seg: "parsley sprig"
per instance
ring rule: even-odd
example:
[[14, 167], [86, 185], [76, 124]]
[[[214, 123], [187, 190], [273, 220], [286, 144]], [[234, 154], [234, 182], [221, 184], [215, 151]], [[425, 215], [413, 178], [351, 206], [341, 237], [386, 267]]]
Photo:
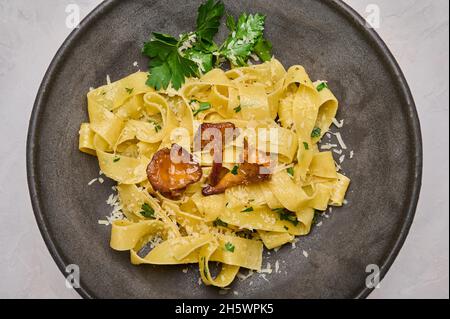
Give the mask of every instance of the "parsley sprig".
[[149, 73], [147, 85], [157, 90], [166, 89], [171, 85], [176, 91], [183, 85], [186, 77], [197, 77], [209, 71], [215, 66], [219, 66], [227, 58], [232, 65], [245, 66], [252, 53], [257, 54], [262, 61], [270, 61], [272, 45], [263, 35], [265, 20], [265, 15], [242, 13], [236, 22], [232, 16], [228, 15], [226, 24], [229, 30], [229, 34], [224, 43], [219, 46], [213, 40], [219, 29], [222, 18], [226, 10], [222, 1], [208, 0], [199, 7], [195, 31], [181, 34], [178, 39], [170, 35], [161, 33], [153, 33], [151, 40], [145, 43], [141, 52], [151, 59], [149, 65]]

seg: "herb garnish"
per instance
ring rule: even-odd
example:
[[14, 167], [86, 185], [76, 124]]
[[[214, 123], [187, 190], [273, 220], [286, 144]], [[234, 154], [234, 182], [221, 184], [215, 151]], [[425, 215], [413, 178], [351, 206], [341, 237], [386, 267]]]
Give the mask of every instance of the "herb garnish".
[[289, 176], [290, 175], [292, 177], [294, 177], [294, 168], [292, 167], [290, 167], [286, 169]]
[[235, 165], [230, 172], [231, 174], [236, 175], [238, 174], [238, 170], [239, 166]]
[[321, 128], [317, 127], [316, 127], [312, 130], [311, 137], [314, 138], [320, 137], [321, 133]]
[[149, 76], [146, 84], [158, 90], [162, 88], [166, 89], [171, 84], [174, 89], [178, 90], [184, 83], [186, 77], [198, 76], [209, 71], [215, 66], [220, 66], [226, 57], [232, 65], [245, 66], [252, 53], [258, 55], [261, 60], [266, 61], [271, 59], [272, 44], [263, 37], [265, 16], [260, 14], [241, 14], [237, 21], [228, 14], [226, 25], [229, 30], [229, 34], [224, 43], [219, 46], [212, 40], [218, 31], [225, 9], [222, 1], [207, 0], [198, 9], [195, 31], [181, 34], [178, 38], [162, 33], [153, 33], [151, 39], [143, 45], [142, 53], [151, 59], [149, 66]]
[[120, 161], [121, 158], [117, 156], [113, 158], [113, 162], [115, 163], [119, 161]]
[[209, 110], [211, 108], [211, 104], [208, 102], [201, 102], [198, 109], [194, 111], [193, 115], [196, 116], [201, 112], [204, 111]]
[[318, 92], [322, 91], [323, 89], [328, 88], [328, 86], [326, 82], [323, 82], [319, 84], [316, 88]]
[[307, 142], [303, 142], [304, 148], [305, 150], [309, 150], [309, 144]]
[[228, 242], [224, 245], [226, 250], [230, 252], [234, 252], [235, 248], [235, 247], [232, 243]]
[[243, 210], [240, 212], [250, 212], [254, 211], [253, 207], [248, 207]]
[[126, 90], [128, 94], [132, 94], [134, 90], [134, 88], [125, 88], [125, 90]]
[[234, 109], [235, 113], [239, 113], [240, 112], [242, 108], [241, 109], [241, 105], [240, 105], [235, 108]]
[[161, 125], [157, 122], [151, 119], [147, 121], [152, 124], [153, 124], [155, 132], [157, 133], [162, 129]]
[[147, 218], [154, 218], [154, 214], [155, 212], [154, 210], [149, 204], [145, 203], [141, 206], [142, 211], [139, 213], [143, 216]]
[[228, 225], [227, 223], [222, 221], [221, 219], [217, 218], [215, 218], [217, 219], [213, 221], [213, 225], [216, 227], [220, 226], [223, 227], [227, 227]]
[[299, 222], [295, 214], [289, 211], [284, 208], [275, 208], [277, 209], [272, 209], [272, 211], [279, 213], [280, 217], [280, 220], [285, 220], [290, 222], [295, 226], [297, 226]]

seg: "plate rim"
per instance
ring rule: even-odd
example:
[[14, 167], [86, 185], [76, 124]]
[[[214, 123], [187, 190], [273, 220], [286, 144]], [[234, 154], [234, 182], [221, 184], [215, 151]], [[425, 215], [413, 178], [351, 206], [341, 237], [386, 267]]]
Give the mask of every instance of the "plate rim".
[[[403, 99], [407, 102], [405, 107], [410, 115], [409, 121], [412, 128], [412, 137], [414, 141], [414, 168], [415, 176], [410, 189], [411, 200], [405, 211], [405, 218], [394, 244], [380, 266], [380, 282], [383, 280], [399, 253], [407, 237], [414, 218], [419, 198], [422, 181], [423, 159], [423, 147], [420, 123], [415, 102], [407, 81], [398, 63], [388, 47], [375, 30], [367, 26], [364, 18], [350, 6], [341, 0], [329, 0], [323, 2], [340, 14], [357, 28], [369, 41], [382, 58], [393, 78], [397, 79]], [[35, 173], [37, 169], [35, 161], [36, 138], [39, 133], [37, 129], [41, 111], [46, 106], [42, 103], [47, 93], [47, 87], [53, 76], [60, 62], [67, 53], [67, 48], [83, 34], [82, 30], [89, 27], [99, 16], [112, 9], [119, 0], [105, 0], [95, 7], [80, 23], [78, 27], [71, 32], [57, 51], [47, 69], [37, 92], [29, 122], [26, 146], [26, 161], [27, 181], [32, 207], [39, 230], [50, 253], [62, 274], [66, 276], [66, 270], [67, 263], [62, 253], [53, 240], [45, 220], [45, 214], [41, 208], [41, 201], [39, 196]], [[83, 284], [81, 279], [79, 288], [74, 288], [81, 297], [89, 299], [99, 298]], [[352, 298], [359, 299], [366, 298], [374, 289], [363, 285], [362, 289]]]

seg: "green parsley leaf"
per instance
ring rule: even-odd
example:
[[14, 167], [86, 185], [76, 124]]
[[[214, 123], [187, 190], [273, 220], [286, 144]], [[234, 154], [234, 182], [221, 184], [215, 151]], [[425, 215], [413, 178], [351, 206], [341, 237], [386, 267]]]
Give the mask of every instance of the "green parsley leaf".
[[195, 110], [193, 115], [196, 116], [201, 112], [204, 111], [209, 110], [211, 108], [211, 104], [207, 102], [202, 102], [199, 104], [199, 108], [196, 110]]
[[307, 142], [303, 142], [304, 148], [305, 150], [309, 150], [309, 144]]
[[287, 167], [287, 171], [288, 175], [291, 175], [289, 176], [294, 177], [294, 168], [293, 167], [289, 167], [288, 169]]
[[249, 229], [246, 229], [239, 231], [235, 233], [236, 235], [237, 236], [242, 238], [251, 239], [252, 239], [253, 235], [253, 231], [247, 230]]
[[239, 166], [235, 165], [230, 172], [232, 173], [230, 174], [237, 175], [238, 174], [238, 170]]
[[142, 211], [139, 213], [143, 216], [147, 218], [155, 218], [154, 216], [155, 212], [154, 210], [149, 204], [145, 203], [141, 206]]
[[317, 138], [321, 136], [321, 128], [317, 127], [315, 127], [312, 132], [311, 135], [312, 138]]
[[254, 211], [253, 207], [248, 207], [243, 210], [240, 212], [250, 212]]
[[128, 94], [132, 94], [134, 90], [134, 88], [125, 88]]
[[158, 133], [162, 128], [160, 124], [154, 120], [151, 119], [147, 121], [152, 124], [153, 124], [154, 128], [156, 133]]
[[284, 209], [280, 212], [279, 211], [280, 216], [280, 220], [285, 220], [290, 222], [295, 226], [297, 226], [299, 222], [294, 214]]
[[272, 43], [264, 38], [260, 37], [254, 48], [254, 51], [262, 61], [267, 62], [265, 61], [270, 61], [272, 57]]
[[227, 227], [228, 225], [227, 223], [222, 221], [222, 220], [218, 218], [217, 217], [215, 221], [213, 221], [213, 225], [216, 227], [220, 226], [223, 227]]
[[113, 162], [115, 163], [119, 161], [120, 161], [121, 158], [117, 156], [113, 158]]
[[286, 226], [283, 226], [285, 230], [289, 230], [290, 229]]
[[326, 82], [323, 82], [319, 84], [316, 88], [318, 92], [322, 91], [323, 89], [328, 88], [328, 86]]
[[187, 59], [188, 58], [196, 63], [198, 67], [200, 72], [205, 73], [209, 72], [213, 67], [213, 54], [208, 52], [201, 51], [195, 48], [185, 50], [184, 55]]
[[151, 58], [149, 65], [149, 76], [147, 81], [147, 85], [159, 90], [162, 88], [166, 89], [171, 82], [173, 88], [177, 90], [184, 84], [185, 78], [198, 75], [198, 67], [196, 63], [185, 57], [181, 56], [178, 50], [179, 45], [179, 41], [173, 37], [169, 35], [158, 33], [153, 33], [153, 37], [150, 41], [145, 43], [142, 52], [145, 55]]
[[239, 106], [238, 106], [235, 108], [234, 109], [235, 113], [239, 113], [242, 109], [240, 104]]
[[232, 243], [228, 242], [225, 244], [225, 249], [230, 252], [234, 252], [235, 248], [235, 247]]
[[265, 20], [265, 16], [260, 14], [250, 14], [242, 13], [234, 27], [229, 17], [227, 25], [231, 32], [221, 47], [220, 54], [224, 56], [234, 65], [241, 66], [246, 66], [248, 58], [254, 49], [255, 45], [262, 36], [263, 34]]
[[198, 11], [196, 31], [197, 36], [203, 39], [212, 40], [218, 31], [220, 25], [220, 21], [224, 13], [224, 4], [220, 1], [214, 2], [214, 0], [209, 0], [199, 6]]
[[226, 23], [227, 28], [232, 32], [233, 31], [235, 31], [236, 27], [236, 23], [234, 17], [231, 15], [227, 14]]

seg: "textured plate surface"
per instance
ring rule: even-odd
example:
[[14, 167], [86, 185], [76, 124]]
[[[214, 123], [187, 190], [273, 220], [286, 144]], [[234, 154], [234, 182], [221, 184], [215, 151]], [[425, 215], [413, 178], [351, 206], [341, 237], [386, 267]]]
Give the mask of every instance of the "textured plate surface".
[[[280, 261], [280, 273], [267, 276], [269, 282], [257, 275], [243, 282], [236, 280], [232, 287], [239, 292], [239, 297], [286, 298], [345, 298], [366, 297], [370, 291], [365, 285], [367, 264], [377, 264], [383, 277], [401, 248], [413, 218], [420, 190], [422, 162], [422, 151], [419, 121], [407, 83], [388, 49], [375, 33], [365, 27], [363, 19], [340, 1], [284, 0], [259, 0], [255, 1], [226, 1], [226, 8], [236, 16], [242, 12], [260, 12], [267, 15], [266, 36], [273, 42], [275, 55], [285, 66], [303, 64], [313, 79], [326, 79], [340, 102], [339, 118], [345, 118], [345, 126], [340, 130], [349, 148], [354, 150], [356, 157], [343, 163], [343, 169], [352, 179], [345, 207], [333, 210], [330, 218], [297, 243], [298, 249], [291, 249], [290, 245], [264, 257], [264, 263]], [[81, 23], [81, 27], [70, 35], [56, 55], [46, 74], [38, 94], [30, 122], [27, 149], [27, 165], [30, 194], [38, 224], [51, 253], [62, 272], [67, 264], [78, 264], [81, 272], [81, 288], [77, 290], [84, 297], [123, 298], [228, 298], [234, 295], [219, 296], [215, 288], [198, 285], [198, 268], [191, 265], [187, 274], [182, 273], [182, 266], [134, 266], [129, 263], [129, 253], [112, 251], [109, 247], [109, 227], [98, 225], [97, 220], [109, 214], [111, 208], [104, 203], [111, 191], [111, 182], [87, 186], [88, 181], [98, 176], [97, 160], [77, 150], [79, 124], [87, 119], [86, 94], [90, 88], [104, 84], [107, 73], [114, 81], [136, 70], [132, 65], [135, 60], [145, 70], [146, 59], [140, 56], [141, 46], [153, 30], [176, 35], [194, 28], [198, 1], [111, 0], [101, 4]], [[302, 250], [309, 251], [309, 258], [303, 257]]]

